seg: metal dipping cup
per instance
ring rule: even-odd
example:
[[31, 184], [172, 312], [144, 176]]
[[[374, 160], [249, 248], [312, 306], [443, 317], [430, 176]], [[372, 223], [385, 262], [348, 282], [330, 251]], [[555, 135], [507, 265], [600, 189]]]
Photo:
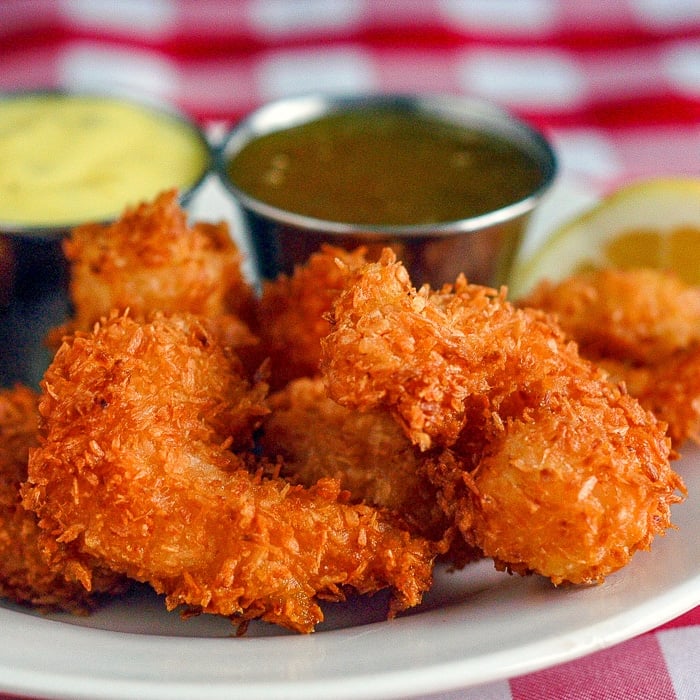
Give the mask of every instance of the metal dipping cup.
[[[0, 218], [0, 386], [10, 386], [16, 382], [37, 385], [51, 354], [43, 341], [47, 332], [64, 321], [70, 310], [68, 295], [68, 266], [62, 251], [62, 242], [74, 227], [89, 222], [81, 220], [58, 224], [42, 223], [36, 225], [11, 222]], [[0, 102], [29, 98], [103, 98], [123, 103], [143, 112], [152, 112], [158, 119], [171, 119], [182, 123], [191, 133], [194, 140], [201, 144], [205, 162], [200, 176], [180, 192], [179, 202], [185, 207], [212, 169], [213, 155], [211, 147], [199, 126], [182, 113], [166, 105], [129, 99], [117, 94], [92, 92], [72, 92], [60, 90], [31, 90], [0, 93]], [[114, 133], [114, 140], [124, 139], [123, 134]], [[100, 223], [108, 223], [113, 217]]]
[[[551, 145], [543, 135], [525, 123], [491, 104], [466, 97], [398, 95], [343, 96], [310, 95], [277, 100], [256, 110], [231, 129], [215, 153], [216, 168], [223, 183], [241, 207], [260, 277], [271, 279], [282, 273], [289, 274], [325, 242], [351, 250], [360, 245], [367, 246], [371, 258], [382, 248], [390, 245], [407, 268], [415, 286], [428, 282], [435, 287], [455, 280], [459, 273], [464, 273], [470, 282], [497, 286], [504, 283], [523, 236], [530, 215], [552, 184], [557, 172], [557, 160]], [[389, 108], [480, 131], [508, 140], [530, 158], [541, 173], [539, 181], [527, 196], [490, 212], [469, 218], [426, 225], [363, 225], [317, 219], [274, 207], [252, 196], [235, 185], [227, 175], [227, 165], [246, 145], [265, 135], [305, 124], [325, 116], [362, 108]]]

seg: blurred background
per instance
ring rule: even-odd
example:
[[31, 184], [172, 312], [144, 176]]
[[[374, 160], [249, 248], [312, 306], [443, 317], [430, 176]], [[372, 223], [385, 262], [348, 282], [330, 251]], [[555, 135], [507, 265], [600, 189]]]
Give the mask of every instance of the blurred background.
[[691, 0], [305, 0], [6, 0], [0, 3], [0, 91], [31, 87], [114, 90], [129, 96], [157, 98], [177, 105], [205, 125], [212, 137], [262, 102], [282, 96], [315, 91], [348, 92], [432, 92], [477, 95], [502, 105], [548, 133], [558, 149], [565, 175], [600, 191], [637, 178], [667, 174], [700, 174], [700, 1]]
[[[0, 0], [0, 92], [31, 88], [112, 91], [129, 97], [161, 100], [176, 106], [201, 123], [214, 143], [234, 122], [262, 103], [280, 97], [315, 91], [353, 93], [383, 92], [448, 93], [482, 97], [505, 108], [542, 130], [552, 140], [560, 159], [561, 175], [555, 199], [558, 218], [609, 190], [638, 179], [669, 175], [700, 176], [700, 0]], [[568, 697], [574, 680], [581, 689], [597, 678], [597, 697], [646, 695], [651, 677], [670, 686], [669, 677], [662, 668], [656, 638], [649, 634], [584, 660], [506, 684], [489, 686], [487, 697], [540, 697], [545, 681]], [[698, 623], [698, 608], [669, 626], [688, 636], [662, 636], [669, 671], [681, 698], [697, 697], [697, 645], [689, 627]], [[0, 346], [13, 349], [7, 358], [0, 354], [0, 377], [18, 372], [18, 356], [32, 371], [44, 361], [14, 350], [43, 336], [35, 321], [44, 317], [24, 308], [0, 324]], [[220, 213], [205, 196], [194, 218], [216, 218]], [[49, 297], [49, 314], [64, 314], [64, 307]], [[677, 697], [659, 690], [658, 698]]]

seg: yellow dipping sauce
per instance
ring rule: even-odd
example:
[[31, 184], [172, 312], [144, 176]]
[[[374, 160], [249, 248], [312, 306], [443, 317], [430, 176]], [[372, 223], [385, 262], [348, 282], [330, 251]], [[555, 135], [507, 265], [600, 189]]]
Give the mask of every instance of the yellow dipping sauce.
[[0, 101], [0, 224], [35, 226], [69, 225], [86, 221], [108, 219], [120, 213], [124, 207], [151, 198], [161, 191], [175, 187], [185, 189], [196, 183], [208, 165], [209, 157], [208, 149], [197, 131], [183, 120], [148, 107], [107, 97], [51, 94], [14, 97]]
[[544, 174], [530, 155], [499, 136], [444, 122], [429, 117], [388, 108], [369, 107], [326, 116], [304, 124], [261, 136], [243, 147], [226, 165], [230, 179], [240, 190], [265, 203], [290, 212], [328, 221], [365, 225], [422, 225], [460, 220], [493, 211], [529, 196], [544, 179]]

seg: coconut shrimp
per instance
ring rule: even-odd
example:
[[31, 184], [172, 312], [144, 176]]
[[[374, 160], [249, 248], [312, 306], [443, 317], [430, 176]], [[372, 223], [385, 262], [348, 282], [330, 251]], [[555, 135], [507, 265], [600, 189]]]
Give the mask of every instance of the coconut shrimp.
[[336, 480], [324, 479], [307, 489], [276, 477], [266, 478], [249, 451], [253, 432], [267, 412], [265, 384], [245, 380], [237, 360], [196, 316], [156, 314], [145, 323], [116, 314], [89, 333], [79, 333], [64, 342], [44, 377], [40, 409], [43, 427], [41, 445], [30, 453], [28, 479], [23, 489], [24, 504], [39, 515], [44, 545], [54, 565], [89, 589], [95, 567], [102, 567], [149, 584], [165, 596], [169, 610], [181, 605], [189, 611], [220, 614], [242, 623], [258, 618], [301, 632], [310, 632], [323, 617], [318, 600], [342, 600], [348, 590], [366, 594], [388, 587], [394, 592], [389, 615], [418, 603], [431, 582], [433, 547], [427, 541], [410, 535], [374, 507], [348, 504]]
[[330, 396], [341, 405], [359, 410], [385, 410], [392, 414], [412, 442], [422, 450], [442, 450], [424, 464], [446, 513], [453, 518], [467, 542], [495, 559], [499, 567], [522, 573], [535, 571], [555, 582], [596, 583], [628, 562], [635, 551], [648, 548], [654, 537], [670, 527], [670, 506], [683, 498], [684, 485], [669, 464], [673, 454], [663, 425], [623, 390], [607, 381], [604, 371], [579, 356], [576, 346], [543, 312], [515, 308], [505, 300], [505, 292], [470, 284], [463, 278], [439, 290], [412, 287], [408, 272], [388, 249], [378, 261], [356, 270], [334, 307], [331, 332], [323, 341], [322, 370]]

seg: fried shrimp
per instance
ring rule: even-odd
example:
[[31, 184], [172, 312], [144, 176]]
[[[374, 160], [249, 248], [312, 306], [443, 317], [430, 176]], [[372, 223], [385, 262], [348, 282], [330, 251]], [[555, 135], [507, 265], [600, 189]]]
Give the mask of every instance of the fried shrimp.
[[439, 448], [443, 451], [425, 463], [427, 476], [438, 489], [438, 499], [467, 541], [495, 559], [499, 567], [522, 573], [535, 571], [555, 582], [597, 583], [626, 563], [636, 550], [648, 548], [653, 537], [670, 527], [670, 505], [680, 500], [685, 486], [669, 464], [672, 455], [665, 428], [634, 399], [606, 380], [604, 372], [580, 356], [575, 346], [544, 313], [510, 306], [503, 293], [469, 284], [463, 279], [434, 293], [427, 287], [413, 289], [407, 272], [388, 249], [377, 263], [370, 263], [351, 274], [348, 288], [340, 295], [331, 318], [333, 330], [323, 341], [322, 370], [330, 395], [343, 406], [363, 410], [388, 410], [420, 449]]
[[629, 391], [633, 395], [660, 420], [668, 424], [668, 433], [674, 445], [679, 448], [689, 439], [700, 444], [700, 344], [676, 353], [664, 362], [657, 365], [634, 367], [619, 361], [604, 361], [600, 363], [620, 381], [624, 381]]
[[359, 248], [350, 252], [325, 244], [318, 252], [312, 254], [306, 264], [297, 267], [292, 275], [280, 275], [277, 279], [263, 283], [262, 293], [256, 312], [255, 332], [261, 339], [261, 350], [271, 358], [271, 383], [274, 388], [280, 388], [293, 379], [300, 377], [311, 377], [318, 374], [320, 357], [320, 339], [329, 332], [330, 326], [324, 315], [330, 311], [333, 302], [344, 286], [349, 271], [365, 263], [364, 248]]
[[268, 411], [264, 400], [266, 387], [243, 379], [237, 362], [195, 316], [157, 314], [143, 324], [124, 316], [113, 316], [89, 334], [80, 333], [63, 344], [45, 375], [40, 406], [43, 427], [41, 446], [30, 453], [28, 482], [23, 489], [24, 504], [39, 515], [44, 532], [42, 538], [55, 563], [88, 587], [94, 565], [104, 566], [150, 585], [165, 596], [168, 609], [184, 605], [189, 611], [220, 614], [239, 622], [260, 618], [300, 632], [310, 632], [323, 617], [317, 600], [341, 600], [348, 589], [367, 594], [388, 587], [394, 592], [390, 614], [418, 603], [431, 581], [433, 552], [430, 543], [410, 536], [373, 507], [347, 504], [336, 480], [323, 479], [307, 490], [278, 478], [264, 478], [245, 450], [258, 423]]
[[64, 252], [69, 263], [70, 276], [69, 291], [75, 314], [67, 330], [87, 330], [113, 310], [123, 311], [128, 308], [132, 317], [139, 319], [154, 311], [194, 313], [215, 320], [224, 340], [235, 347], [253, 344], [255, 339], [248, 327], [253, 312], [254, 294], [241, 272], [241, 255], [225, 223], [215, 224], [200, 222], [188, 227], [186, 214], [178, 204], [176, 191], [170, 190], [159, 195], [153, 200], [125, 210], [120, 218], [109, 224], [90, 223], [76, 228], [64, 242]]
[[347, 289], [338, 298], [331, 317], [332, 332], [322, 340], [321, 368], [330, 396], [340, 404], [361, 410], [388, 407], [413, 443], [425, 450], [437, 445], [451, 445], [456, 441], [465, 425], [467, 410], [464, 399], [471, 394], [482, 393], [488, 388], [486, 371], [467, 372], [476, 359], [484, 357], [493, 343], [491, 339], [478, 333], [473, 334], [474, 347], [470, 356], [464, 356], [459, 341], [463, 333], [443, 333], [444, 316], [437, 305], [428, 303], [429, 290], [426, 286], [417, 292], [411, 286], [408, 272], [388, 248], [378, 263], [367, 264], [349, 276]]
[[[644, 434], [643, 410], [626, 402], [602, 424], [596, 405], [572, 402], [553, 412], [549, 407], [525, 411], [521, 417], [507, 419], [501, 437], [488, 445], [477, 467], [467, 473], [459, 456], [449, 451], [426, 463], [427, 472], [440, 493], [440, 502], [457, 523], [466, 540], [494, 559], [498, 568], [522, 574], [532, 571], [546, 575], [555, 583], [596, 583], [626, 564], [635, 550], [648, 550], [654, 537], [669, 525], [669, 506], [679, 500], [673, 490], [683, 488], [681, 481], [667, 469], [662, 478], [651, 470], [667, 459], [667, 447], [661, 439], [651, 443]], [[619, 453], [640, 441], [644, 450], [656, 450], [644, 459]], [[624, 439], [616, 439], [615, 430], [632, 434]]]
[[[24, 604], [29, 604], [45, 610], [63, 610], [75, 613], [84, 613], [92, 610], [98, 602], [99, 596], [88, 593], [81, 584], [66, 581], [62, 575], [50, 569], [40, 551], [39, 538], [41, 533], [35, 514], [24, 509], [21, 504], [20, 486], [27, 476], [28, 450], [38, 445], [38, 395], [27, 387], [17, 386], [11, 389], [0, 390], [0, 596]], [[95, 590], [115, 593], [121, 590], [121, 582], [113, 576], [106, 576], [96, 583]]]
[[651, 269], [620, 270], [606, 269], [577, 274], [558, 283], [543, 282], [526, 298], [519, 301], [519, 305], [536, 307], [553, 314], [566, 333], [579, 344], [581, 354], [599, 363], [607, 369], [614, 381], [624, 381], [630, 393], [669, 426], [669, 434], [677, 447], [689, 438], [700, 439], [700, 289], [683, 283], [675, 274]]
[[686, 284], [674, 273], [641, 268], [633, 270], [604, 269], [580, 273], [555, 284], [547, 281], [542, 282], [525, 298], [518, 300], [518, 305], [539, 308], [555, 314], [560, 325], [578, 343], [582, 353], [592, 358], [613, 358], [643, 364], [657, 364], [671, 357], [674, 353], [700, 343], [700, 289]]
[[264, 423], [260, 444], [269, 457], [283, 456], [285, 470], [307, 484], [314, 484], [319, 478], [333, 477], [357, 499], [380, 504], [397, 511], [414, 492], [424, 496], [409, 513], [418, 526], [433, 520], [431, 513], [434, 506], [430, 485], [422, 482], [415, 466], [420, 456], [395, 422], [385, 412], [361, 413], [344, 408], [328, 398], [321, 379], [299, 378], [269, 398], [271, 413]]
[[283, 456], [284, 476], [309, 486], [326, 477], [337, 479], [341, 487], [349, 492], [354, 502], [363, 502], [386, 509], [396, 514], [411, 532], [438, 543], [447, 560], [459, 567], [479, 556], [475, 550], [464, 546], [462, 538], [455, 538], [451, 524], [437, 502], [436, 490], [420, 466], [425, 456], [411, 443], [388, 413], [380, 411], [362, 413], [340, 406], [328, 397], [321, 377], [296, 379], [269, 398], [271, 413], [265, 420], [259, 442], [265, 453], [271, 458]]

